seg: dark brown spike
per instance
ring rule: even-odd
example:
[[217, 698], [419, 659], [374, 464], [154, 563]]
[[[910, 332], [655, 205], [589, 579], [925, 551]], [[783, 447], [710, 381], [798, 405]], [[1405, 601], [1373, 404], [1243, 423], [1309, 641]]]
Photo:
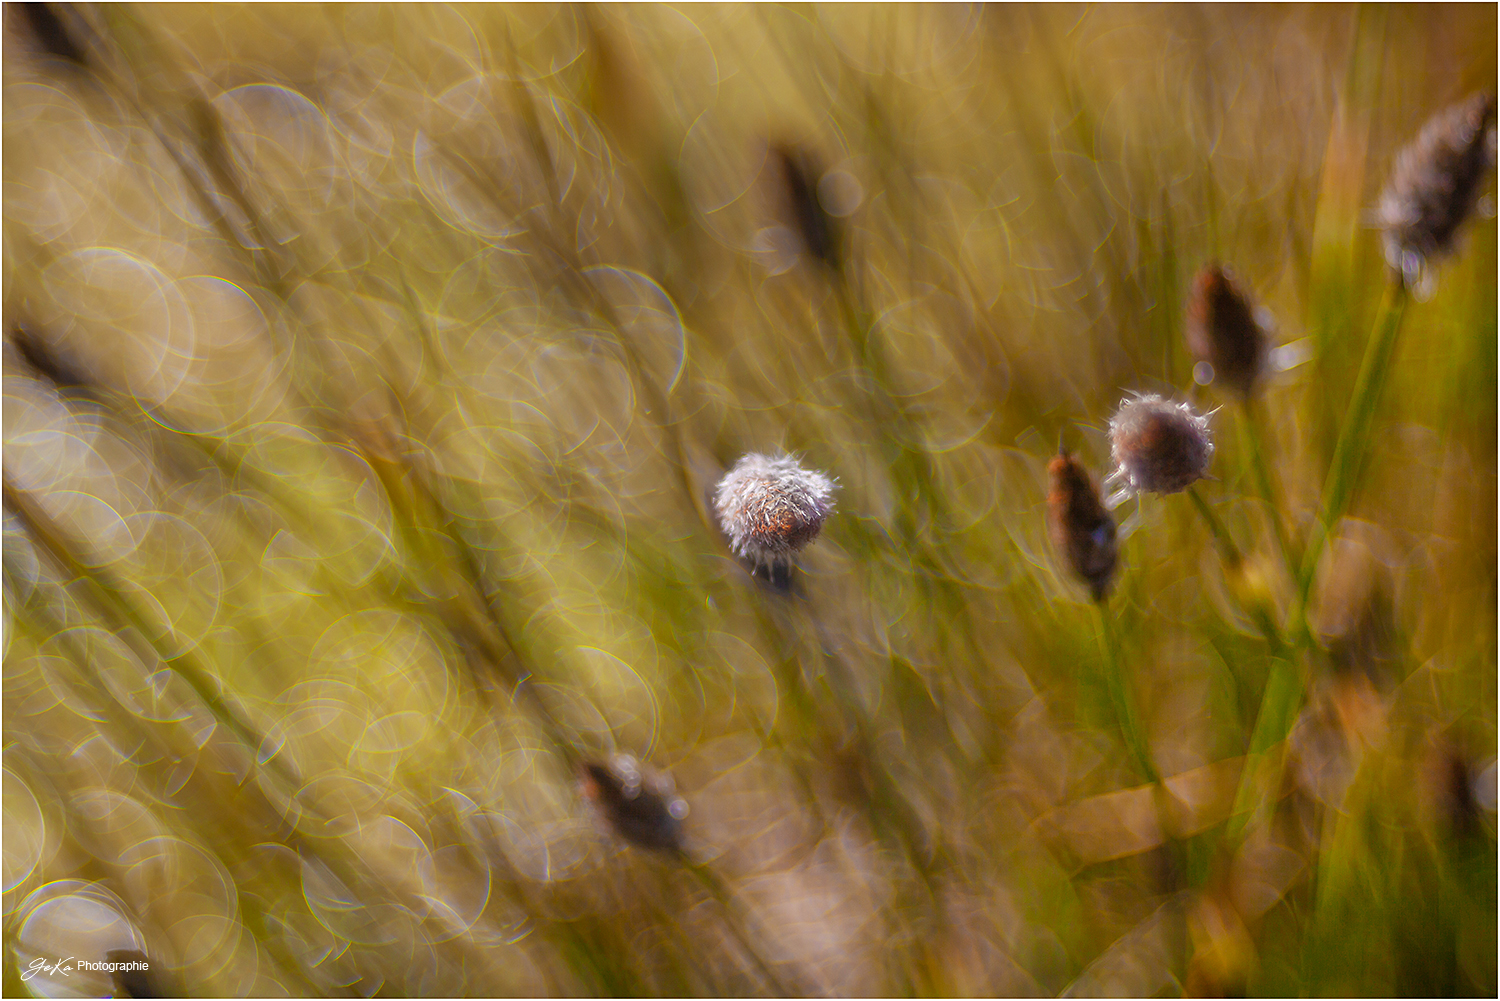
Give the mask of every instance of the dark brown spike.
[[177, 980], [166, 972], [152, 969], [152, 961], [140, 950], [111, 950], [105, 953], [105, 961], [117, 964], [137, 964], [145, 968], [112, 971], [111, 975], [116, 997], [143, 998], [173, 998], [186, 996], [186, 992]]
[[649, 773], [631, 757], [623, 756], [613, 765], [587, 761], [582, 767], [584, 796], [596, 805], [613, 830], [624, 839], [640, 847], [676, 853], [682, 849], [682, 826], [680, 817], [685, 811], [685, 804], [671, 792], [670, 783], [654, 773]]
[[1087, 582], [1094, 600], [1100, 601], [1107, 595], [1117, 564], [1116, 525], [1101, 501], [1097, 487], [1085, 468], [1063, 448], [1049, 464], [1050, 487], [1048, 497], [1049, 530], [1054, 546], [1072, 572]]
[[40, 2], [24, 2], [16, 4], [38, 42], [45, 51], [54, 56], [67, 60], [81, 67], [88, 64], [83, 50], [76, 42], [51, 4]]
[[1381, 197], [1379, 216], [1385, 231], [1386, 258], [1391, 267], [1409, 278], [1420, 263], [1452, 252], [1457, 232], [1475, 208], [1485, 175], [1494, 158], [1489, 134], [1496, 121], [1495, 95], [1483, 91], [1436, 114], [1425, 125], [1416, 139], [1398, 154], [1389, 183]]
[[1210, 263], [1201, 269], [1195, 278], [1187, 312], [1186, 337], [1189, 349], [1198, 360], [1212, 366], [1215, 381], [1247, 397], [1261, 374], [1266, 356], [1266, 339], [1247, 294], [1235, 281], [1231, 272], [1216, 263]]
[[12, 328], [12, 344], [28, 365], [37, 373], [60, 387], [76, 386], [85, 387], [89, 385], [89, 380], [59, 357], [53, 349], [30, 327], [23, 323], [15, 323]]
[[836, 220], [825, 210], [818, 197], [817, 186], [821, 172], [809, 152], [778, 143], [770, 149], [781, 176], [787, 212], [807, 252], [833, 270], [841, 270], [842, 262], [839, 245], [841, 237]]

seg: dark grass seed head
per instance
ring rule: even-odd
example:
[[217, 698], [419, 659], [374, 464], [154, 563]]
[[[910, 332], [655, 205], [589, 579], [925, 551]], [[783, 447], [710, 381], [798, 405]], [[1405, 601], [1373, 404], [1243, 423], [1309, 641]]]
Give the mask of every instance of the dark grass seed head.
[[11, 343], [21, 357], [34, 372], [61, 388], [71, 386], [84, 387], [90, 384], [88, 379], [53, 345], [35, 328], [23, 322], [15, 322], [11, 328]]
[[1454, 722], [1428, 733], [1414, 763], [1413, 776], [1417, 785], [1418, 819], [1428, 835], [1440, 843], [1447, 842], [1449, 850], [1460, 849], [1467, 842], [1469, 849], [1484, 848], [1492, 857], [1493, 834], [1487, 834], [1486, 814], [1492, 814], [1495, 808], [1495, 764], [1492, 755], [1493, 740], [1470, 741], [1479, 734], [1467, 733], [1464, 723]]
[[1122, 480], [1130, 492], [1168, 494], [1182, 491], [1207, 474], [1214, 450], [1208, 419], [1184, 403], [1173, 403], [1153, 393], [1125, 401], [1110, 422], [1109, 433], [1115, 470], [1110, 479]]
[[770, 150], [779, 174], [784, 209], [807, 253], [834, 271], [842, 267], [841, 244], [842, 233], [838, 222], [825, 208], [819, 197], [818, 186], [822, 171], [810, 152], [785, 144], [776, 144]]
[[1248, 296], [1235, 280], [1231, 270], [1214, 263], [1203, 266], [1195, 278], [1187, 312], [1186, 339], [1190, 350], [1198, 360], [1212, 367], [1213, 381], [1247, 397], [1264, 369], [1267, 356], [1265, 335]]
[[1496, 117], [1496, 101], [1492, 93], [1478, 93], [1430, 117], [1415, 140], [1399, 152], [1389, 181], [1381, 197], [1377, 216], [1384, 231], [1385, 256], [1390, 266], [1410, 284], [1428, 261], [1452, 253], [1459, 228], [1474, 211], [1485, 175], [1494, 161], [1493, 131]]
[[719, 482], [715, 496], [715, 511], [735, 552], [758, 567], [786, 566], [793, 555], [815, 539], [833, 508], [832, 498], [835, 482], [824, 474], [802, 468], [793, 456], [772, 457], [753, 452], [741, 458]]
[[[180, 982], [153, 963], [144, 952], [133, 950], [111, 950], [105, 953], [104, 961], [115, 964], [117, 968], [111, 972], [115, 997], [140, 998], [163, 998], [186, 997], [187, 993]], [[135, 964], [132, 968], [121, 969], [131, 964]]]
[[[51, 55], [82, 67], [87, 65], [86, 55], [61, 15], [57, 5], [41, 2], [24, 2], [6, 5], [15, 9], [28, 25], [40, 48]], [[68, 5], [61, 5], [62, 9], [72, 8]], [[77, 18], [70, 10], [68, 16]]]
[[1116, 525], [1101, 500], [1097, 487], [1085, 468], [1064, 449], [1049, 464], [1048, 525], [1053, 545], [1073, 573], [1088, 583], [1093, 599], [1102, 600], [1108, 592], [1117, 564]]
[[676, 794], [670, 777], [646, 768], [632, 755], [620, 754], [610, 759], [608, 763], [588, 762], [582, 766], [582, 786], [585, 797], [591, 801], [614, 832], [627, 841], [640, 847], [664, 851], [679, 851], [682, 847], [682, 818], [688, 814], [688, 804]]

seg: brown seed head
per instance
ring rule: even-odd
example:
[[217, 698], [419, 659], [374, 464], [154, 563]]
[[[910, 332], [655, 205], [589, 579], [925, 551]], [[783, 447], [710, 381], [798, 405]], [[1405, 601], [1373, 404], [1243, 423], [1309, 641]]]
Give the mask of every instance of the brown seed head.
[[1461, 839], [1481, 833], [1481, 803], [1477, 793], [1480, 787], [1479, 769], [1458, 740], [1457, 734], [1451, 730], [1432, 736], [1418, 763], [1419, 799], [1428, 820], [1445, 837]]
[[1117, 564], [1116, 525], [1101, 501], [1097, 488], [1085, 468], [1063, 449], [1049, 464], [1048, 524], [1052, 543], [1071, 571], [1088, 583], [1094, 600], [1102, 600], [1108, 591]]
[[1214, 450], [1208, 420], [1184, 403], [1173, 403], [1157, 395], [1150, 394], [1125, 401], [1110, 422], [1112, 456], [1117, 468], [1111, 478], [1123, 480], [1131, 491], [1167, 494], [1181, 491], [1206, 475]]
[[784, 144], [777, 144], [771, 148], [771, 155], [780, 176], [784, 211], [790, 219], [808, 254], [835, 271], [841, 267], [840, 230], [836, 220], [824, 207], [818, 196], [818, 183], [822, 172], [809, 152]]
[[757, 566], [772, 567], [786, 565], [792, 555], [815, 539], [832, 508], [833, 480], [819, 472], [803, 469], [792, 456], [771, 457], [753, 452], [741, 458], [719, 482], [715, 497], [716, 514], [735, 551]]
[[1308, 613], [1309, 623], [1328, 650], [1335, 673], [1361, 675], [1381, 684], [1389, 682], [1402, 654], [1395, 599], [1395, 578], [1389, 567], [1396, 562], [1391, 542], [1373, 525], [1349, 519], [1340, 524], [1341, 534], [1329, 543]]
[[11, 342], [24, 361], [38, 374], [60, 387], [77, 386], [89, 386], [89, 381], [62, 354], [58, 348], [50, 343], [34, 327], [22, 322], [15, 322], [11, 329]]
[[[1186, 995], [1194, 997], [1243, 997], [1248, 978], [1256, 963], [1256, 946], [1226, 888], [1214, 887], [1204, 891], [1189, 905], [1187, 925], [1188, 935], [1193, 951], [1188, 962], [1184, 986]], [[1220, 876], [1219, 882], [1227, 883], [1228, 879]]]
[[1392, 175], [1382, 195], [1378, 212], [1384, 231], [1385, 253], [1389, 265], [1410, 283], [1427, 260], [1451, 253], [1458, 230], [1475, 207], [1485, 174], [1493, 162], [1492, 132], [1497, 114], [1494, 94], [1479, 92], [1431, 117], [1414, 141], [1398, 153]]
[[186, 996], [186, 991], [176, 978], [161, 969], [152, 969], [153, 963], [146, 954], [138, 950], [111, 950], [106, 953], [103, 961], [116, 964], [116, 969], [110, 972], [116, 997], [141, 998], [165, 998]]
[[[77, 15], [71, 10], [72, 4], [57, 5], [41, 2], [27, 2], [7, 5], [16, 9], [28, 24], [40, 47], [49, 54], [68, 61], [80, 67], [87, 66], [87, 60], [83, 50], [73, 36], [63, 18], [76, 19]], [[59, 7], [66, 12], [66, 16], [60, 13]]]
[[582, 766], [582, 787], [585, 797], [593, 803], [616, 834], [639, 847], [664, 851], [679, 851], [682, 847], [682, 818], [688, 814], [688, 804], [676, 795], [670, 776], [644, 768], [635, 757], [623, 754], [614, 756], [608, 763], [588, 762]]
[[1202, 268], [1195, 278], [1187, 312], [1186, 340], [1194, 357], [1212, 367], [1214, 381], [1226, 386], [1243, 396], [1248, 396], [1265, 363], [1266, 353], [1266, 337], [1256, 317], [1250, 299], [1234, 280], [1229, 270], [1211, 262]]

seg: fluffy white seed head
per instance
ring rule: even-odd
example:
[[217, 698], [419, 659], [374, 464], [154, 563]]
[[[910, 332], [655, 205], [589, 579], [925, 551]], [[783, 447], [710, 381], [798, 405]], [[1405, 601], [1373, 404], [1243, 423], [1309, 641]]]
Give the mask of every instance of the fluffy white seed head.
[[753, 452], [741, 458], [718, 483], [715, 499], [716, 514], [735, 552], [758, 566], [769, 567], [788, 564], [791, 556], [815, 539], [833, 508], [832, 496], [836, 481], [819, 472], [803, 469], [792, 456], [771, 457]]
[[1111, 455], [1117, 467], [1111, 480], [1123, 480], [1130, 492], [1167, 494], [1181, 491], [1206, 475], [1214, 450], [1208, 418], [1197, 413], [1186, 403], [1174, 403], [1153, 393], [1125, 401], [1110, 422]]

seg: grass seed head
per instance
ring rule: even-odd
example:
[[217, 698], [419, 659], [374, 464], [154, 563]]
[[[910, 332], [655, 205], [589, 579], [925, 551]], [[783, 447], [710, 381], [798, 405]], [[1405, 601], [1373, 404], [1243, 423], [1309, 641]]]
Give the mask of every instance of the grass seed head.
[[1344, 532], [1327, 546], [1307, 618], [1321, 644], [1327, 648], [1334, 673], [1365, 675], [1382, 685], [1392, 681], [1402, 654], [1401, 630], [1395, 601], [1396, 583], [1391, 566], [1396, 564], [1392, 544], [1372, 525], [1351, 520], [1344, 521]]
[[1385, 253], [1389, 265], [1410, 284], [1428, 260], [1452, 253], [1458, 229], [1474, 210], [1485, 174], [1494, 160], [1493, 133], [1496, 112], [1495, 95], [1482, 91], [1430, 118], [1414, 141], [1398, 153], [1392, 175], [1382, 195], [1377, 213], [1384, 232]]
[[1109, 432], [1113, 459], [1117, 468], [1111, 478], [1122, 480], [1131, 492], [1168, 494], [1181, 491], [1206, 475], [1214, 450], [1208, 419], [1184, 403], [1173, 403], [1153, 393], [1125, 401], [1110, 422]]
[[[111, 974], [116, 997], [137, 998], [184, 997], [188, 995], [181, 984], [173, 977], [158, 969], [152, 969], [153, 964], [146, 954], [138, 950], [115, 949], [105, 952], [104, 961], [117, 965]], [[128, 964], [136, 964], [131, 968], [121, 969]]]
[[1483, 834], [1482, 807], [1476, 791], [1478, 771], [1450, 731], [1430, 736], [1427, 749], [1418, 763], [1419, 798], [1428, 822], [1437, 828], [1438, 833], [1450, 838], [1462, 838]]
[[1195, 278], [1187, 312], [1186, 338], [1189, 348], [1196, 358], [1212, 367], [1214, 380], [1243, 396], [1248, 396], [1262, 372], [1266, 359], [1266, 336], [1255, 316], [1251, 301], [1227, 268], [1211, 263], [1203, 267]]
[[809, 152], [785, 144], [776, 144], [770, 151], [779, 171], [784, 208], [807, 253], [835, 271], [841, 268], [841, 231], [836, 219], [825, 209], [819, 197], [818, 184], [822, 172]]
[[802, 468], [793, 456], [771, 457], [753, 452], [741, 458], [718, 483], [715, 499], [716, 514], [735, 551], [758, 567], [772, 567], [788, 565], [791, 556], [815, 539], [833, 508], [832, 495], [836, 483], [824, 474]]
[[61, 388], [72, 386], [85, 387], [90, 384], [89, 379], [35, 328], [25, 323], [17, 322], [12, 325], [10, 342], [20, 356], [35, 373]]
[[[53, 4], [41, 2], [27, 2], [6, 5], [17, 10], [29, 26], [40, 48], [51, 55], [82, 67], [88, 65], [85, 52], [75, 39], [68, 25]], [[78, 16], [70, 10], [72, 4], [64, 5], [70, 19]]]
[[1081, 463], [1064, 449], [1049, 464], [1048, 524], [1053, 544], [1072, 572], [1087, 582], [1095, 601], [1102, 600], [1107, 593], [1117, 564], [1116, 525], [1101, 500], [1095, 483]]
[[676, 794], [670, 776], [643, 767], [637, 759], [627, 754], [613, 756], [608, 763], [588, 762], [582, 766], [584, 795], [595, 805], [616, 834], [639, 847], [664, 851], [677, 851], [682, 849], [682, 818], [688, 814], [688, 804]]

